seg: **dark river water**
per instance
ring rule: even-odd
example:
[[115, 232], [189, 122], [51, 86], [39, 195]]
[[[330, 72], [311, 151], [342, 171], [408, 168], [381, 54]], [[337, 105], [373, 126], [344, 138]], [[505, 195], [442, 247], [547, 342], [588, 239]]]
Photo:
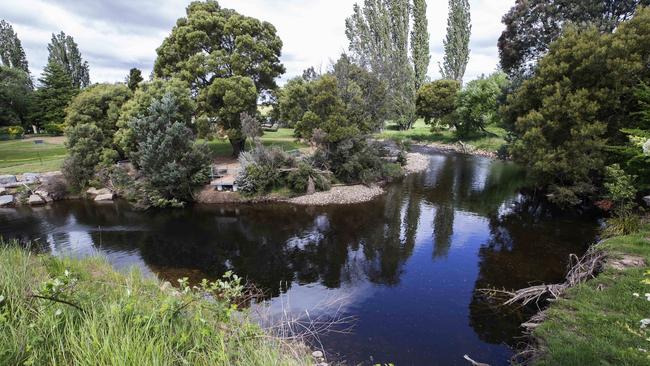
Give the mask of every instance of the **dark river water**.
[[43, 208], [0, 209], [0, 236], [38, 241], [41, 250], [59, 255], [85, 256], [101, 253], [119, 270], [137, 266], [145, 273], [176, 284], [176, 278], [215, 278], [230, 269], [267, 292], [269, 314], [337, 314], [355, 317], [351, 334], [328, 333], [320, 338], [329, 356], [352, 365], [391, 362], [397, 365], [466, 365], [463, 355], [494, 365], [506, 365], [520, 334], [519, 324], [526, 319], [524, 314], [508, 309], [490, 307], [475, 289], [488, 287], [519, 288], [535, 283], [561, 280], [565, 271], [569, 253], [581, 253], [596, 238], [597, 220], [578, 216], [553, 216], [533, 199], [518, 193], [524, 181], [523, 172], [514, 165], [470, 156], [433, 154], [428, 173], [413, 175], [389, 187], [387, 194], [371, 202], [357, 205], [324, 207], [298, 207], [276, 204], [225, 206], [195, 206], [187, 209], [138, 212], [125, 203], [103, 204], [81, 201], [60, 202]]

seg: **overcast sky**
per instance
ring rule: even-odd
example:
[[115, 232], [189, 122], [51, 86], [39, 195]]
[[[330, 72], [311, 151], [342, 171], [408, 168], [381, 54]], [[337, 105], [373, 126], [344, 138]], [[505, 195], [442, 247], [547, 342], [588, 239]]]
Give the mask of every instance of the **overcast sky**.
[[[32, 74], [37, 78], [47, 61], [47, 47], [52, 33], [62, 31], [74, 37], [84, 57], [90, 64], [91, 82], [109, 82], [122, 81], [130, 68], [139, 67], [146, 76], [150, 74], [156, 55], [155, 50], [170, 32], [177, 18], [183, 16], [188, 0], [1, 0], [0, 5], [0, 16], [11, 23], [21, 40], [26, 52]], [[275, 25], [283, 42], [282, 60], [287, 70], [283, 80], [301, 74], [302, 70], [310, 66], [326, 71], [331, 62], [347, 49], [347, 40], [344, 33], [344, 21], [352, 12], [352, 5], [363, 0], [219, 0], [221, 6], [235, 9], [240, 13], [267, 21]], [[514, 0], [470, 0], [472, 20], [471, 52], [465, 80], [469, 80], [482, 74], [494, 71], [498, 63], [497, 40], [503, 28], [500, 22], [502, 15], [514, 4]], [[429, 74], [434, 79], [439, 76], [438, 65], [443, 56], [442, 47], [446, 29], [447, 9], [447, 0], [428, 0], [428, 12], [431, 59]]]

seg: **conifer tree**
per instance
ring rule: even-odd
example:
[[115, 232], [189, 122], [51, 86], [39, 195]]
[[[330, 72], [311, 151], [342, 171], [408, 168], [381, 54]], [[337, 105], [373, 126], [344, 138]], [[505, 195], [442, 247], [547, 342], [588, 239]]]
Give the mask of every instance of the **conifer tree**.
[[36, 102], [37, 108], [36, 115], [34, 119], [35, 124], [42, 126], [51, 123], [63, 123], [65, 119], [65, 109], [78, 90], [74, 85], [70, 76], [62, 66], [55, 62], [49, 62], [45, 68], [39, 82], [40, 86], [36, 93]]

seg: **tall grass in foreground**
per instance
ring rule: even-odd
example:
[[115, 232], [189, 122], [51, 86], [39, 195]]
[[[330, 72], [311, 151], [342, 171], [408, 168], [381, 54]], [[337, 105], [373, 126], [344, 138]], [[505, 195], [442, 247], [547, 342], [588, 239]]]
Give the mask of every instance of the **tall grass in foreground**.
[[[0, 365], [303, 365], [311, 362], [302, 350], [289, 348], [279, 340], [269, 337], [253, 324], [226, 299], [215, 301], [205, 299], [202, 293], [182, 286], [180, 291], [162, 287], [156, 281], [145, 279], [135, 269], [127, 274], [116, 273], [105, 261], [96, 258], [79, 260], [32, 254], [15, 246], [0, 243]], [[232, 284], [226, 280], [222, 284], [225, 290]]]

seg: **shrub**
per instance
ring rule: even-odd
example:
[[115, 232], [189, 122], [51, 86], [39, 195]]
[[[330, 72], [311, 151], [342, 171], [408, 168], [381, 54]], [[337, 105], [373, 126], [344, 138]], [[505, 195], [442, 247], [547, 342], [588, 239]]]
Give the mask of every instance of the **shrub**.
[[51, 135], [56, 136], [62, 136], [65, 130], [65, 124], [61, 123], [61, 124], [54, 123], [50, 123], [43, 126], [45, 133]]
[[313, 180], [315, 189], [318, 191], [325, 191], [330, 189], [330, 182], [324, 175], [320, 173], [311, 165], [306, 162], [300, 162], [297, 168], [289, 173], [286, 179], [288, 187], [295, 193], [304, 193], [307, 191], [310, 177]]
[[251, 151], [241, 153], [239, 158], [240, 168], [239, 174], [236, 179], [236, 183], [241, 191], [247, 195], [262, 194], [284, 185], [281, 168], [293, 166], [293, 160], [280, 149], [274, 148], [269, 149], [258, 143]]
[[97, 166], [101, 160], [104, 140], [104, 136], [99, 128], [94, 123], [85, 123], [70, 127], [66, 130], [67, 138], [66, 145], [68, 149], [69, 153], [63, 164], [62, 170], [67, 180], [74, 188], [78, 189], [86, 186], [89, 180], [93, 178]]
[[154, 100], [149, 109], [146, 116], [134, 119], [129, 123], [129, 127], [133, 132], [136, 144], [136, 150], [131, 152], [132, 161], [142, 174], [144, 179], [161, 198], [171, 200], [176, 199], [182, 201], [190, 199], [192, 195], [192, 186], [206, 176], [204, 171], [210, 163], [208, 146], [204, 144], [198, 145], [194, 143], [194, 137], [192, 132], [185, 123], [174, 119], [178, 112], [178, 108], [175, 97], [171, 94], [166, 94], [162, 99]]
[[6, 126], [4, 127], [0, 127], [0, 136], [4, 139], [19, 139], [23, 138], [25, 131], [23, 127], [21, 126]]
[[416, 100], [417, 116], [424, 118], [426, 124], [434, 123], [434, 127], [441, 124], [449, 124], [442, 121], [447, 117], [455, 110], [457, 95], [460, 89], [460, 83], [455, 80], [437, 80], [424, 85], [417, 91]]

